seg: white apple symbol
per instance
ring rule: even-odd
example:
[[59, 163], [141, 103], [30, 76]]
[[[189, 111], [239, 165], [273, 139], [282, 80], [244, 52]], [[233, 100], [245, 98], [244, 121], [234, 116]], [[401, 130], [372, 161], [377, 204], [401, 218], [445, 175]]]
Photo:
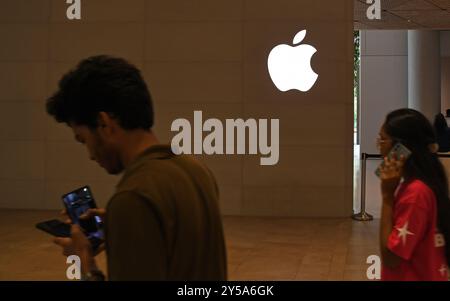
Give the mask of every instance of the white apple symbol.
[[319, 76], [311, 69], [311, 58], [317, 51], [313, 46], [305, 44], [299, 45], [302, 42], [306, 35], [306, 30], [302, 30], [296, 34], [293, 40], [294, 47], [284, 44], [279, 45], [273, 48], [270, 53], [268, 59], [268, 68], [270, 76], [276, 87], [283, 92], [294, 89], [304, 92], [309, 91], [313, 86]]

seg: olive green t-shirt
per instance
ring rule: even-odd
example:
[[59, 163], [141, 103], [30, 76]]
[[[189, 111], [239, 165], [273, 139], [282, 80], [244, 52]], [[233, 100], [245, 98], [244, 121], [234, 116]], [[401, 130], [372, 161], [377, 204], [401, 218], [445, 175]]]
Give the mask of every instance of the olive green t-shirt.
[[215, 178], [207, 167], [191, 156], [173, 154], [169, 145], [157, 145], [149, 148], [128, 166], [117, 186], [116, 192], [108, 203], [105, 220], [105, 229], [108, 275], [109, 280], [226, 280], [227, 272], [226, 251], [221, 217], [218, 203], [219, 193]]

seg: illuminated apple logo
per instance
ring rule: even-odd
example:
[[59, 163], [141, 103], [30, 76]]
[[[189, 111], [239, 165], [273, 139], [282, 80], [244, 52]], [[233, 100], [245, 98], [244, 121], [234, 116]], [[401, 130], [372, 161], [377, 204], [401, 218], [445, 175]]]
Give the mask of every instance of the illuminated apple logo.
[[270, 76], [276, 87], [283, 92], [294, 89], [304, 92], [309, 91], [313, 86], [319, 76], [311, 69], [311, 61], [312, 57], [317, 51], [313, 46], [305, 44], [300, 45], [306, 35], [306, 30], [303, 30], [296, 34], [293, 40], [294, 47], [284, 44], [279, 45], [273, 48], [270, 53], [268, 59], [268, 68]]

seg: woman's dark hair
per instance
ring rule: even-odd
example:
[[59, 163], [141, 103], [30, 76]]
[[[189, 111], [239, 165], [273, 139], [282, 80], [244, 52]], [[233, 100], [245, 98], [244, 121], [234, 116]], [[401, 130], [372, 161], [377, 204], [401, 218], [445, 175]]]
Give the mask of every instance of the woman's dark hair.
[[99, 112], [105, 112], [118, 121], [121, 127], [128, 130], [135, 129], [151, 129], [154, 122], [152, 100], [146, 84], [137, 68], [123, 59], [102, 55], [88, 58], [80, 62], [77, 67], [63, 76], [59, 83], [59, 90], [47, 100], [46, 106], [47, 112], [59, 122], [72, 123], [79, 125], [85, 125], [92, 129], [97, 128], [97, 120]]
[[434, 127], [436, 131], [437, 134], [442, 134], [446, 132], [448, 128], [448, 126], [445, 118], [443, 114], [441, 113], [440, 113], [436, 115], [434, 121]]
[[419, 179], [429, 186], [434, 193], [437, 201], [438, 227], [440, 231], [444, 236], [446, 242], [445, 246], [445, 250], [447, 261], [450, 265], [450, 207], [449, 190], [447, 176], [444, 168], [436, 153], [430, 152], [430, 144], [436, 143], [436, 138], [431, 124], [425, 116], [416, 110], [408, 109], [399, 109], [388, 114], [384, 126], [384, 130], [392, 139], [394, 144], [399, 142], [405, 145], [412, 153], [405, 163], [404, 170], [404, 177], [406, 181], [414, 179]]

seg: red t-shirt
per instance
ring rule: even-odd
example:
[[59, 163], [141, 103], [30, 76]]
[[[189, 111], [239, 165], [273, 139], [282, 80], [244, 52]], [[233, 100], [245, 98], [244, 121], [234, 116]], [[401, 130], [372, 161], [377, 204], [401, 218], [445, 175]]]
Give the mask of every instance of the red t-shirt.
[[444, 238], [437, 228], [437, 207], [434, 192], [423, 182], [419, 180], [414, 180], [406, 183], [402, 183], [398, 189], [395, 198], [393, 212], [393, 229], [388, 239], [388, 243], [387, 248], [392, 252], [403, 259], [400, 265], [393, 269], [382, 266], [382, 280], [411, 281], [448, 281], [448, 270], [444, 247], [445, 243]]

